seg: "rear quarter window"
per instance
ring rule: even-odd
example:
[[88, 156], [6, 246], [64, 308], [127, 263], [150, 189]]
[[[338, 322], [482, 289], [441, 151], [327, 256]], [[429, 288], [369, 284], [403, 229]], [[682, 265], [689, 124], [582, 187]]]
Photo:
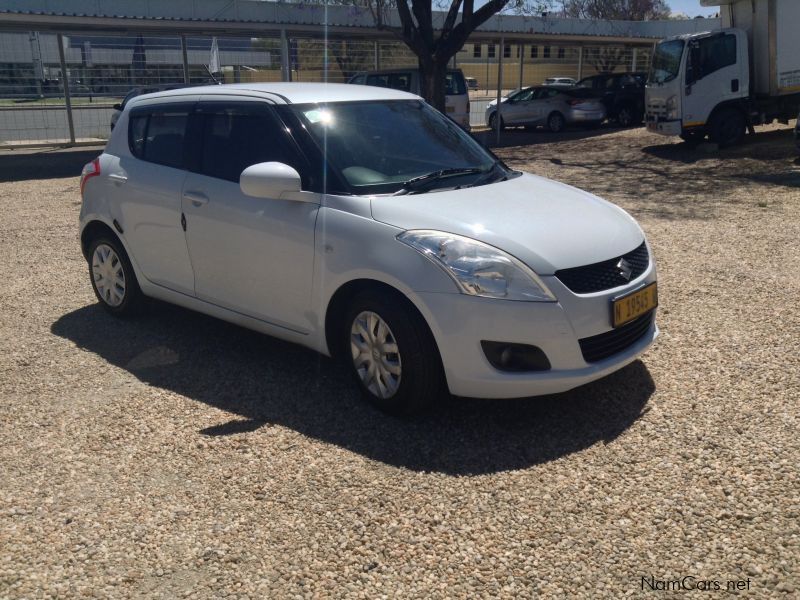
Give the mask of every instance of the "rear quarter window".
[[189, 109], [159, 108], [136, 110], [130, 115], [129, 134], [129, 147], [132, 154], [141, 160], [175, 168], [184, 168], [185, 140]]

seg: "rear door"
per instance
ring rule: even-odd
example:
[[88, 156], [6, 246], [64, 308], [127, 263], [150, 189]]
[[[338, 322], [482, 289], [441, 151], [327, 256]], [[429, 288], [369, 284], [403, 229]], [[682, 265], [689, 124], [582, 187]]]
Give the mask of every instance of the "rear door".
[[309, 315], [314, 253], [314, 229], [319, 204], [281, 199], [264, 199], [247, 196], [240, 189], [239, 178], [242, 171], [252, 164], [274, 161], [289, 164], [302, 174], [309, 171], [299, 150], [269, 104], [261, 100], [248, 100], [237, 97], [201, 99], [193, 125], [197, 151], [183, 186], [183, 209], [186, 216], [186, 237], [195, 273], [195, 289], [198, 298], [240, 313], [297, 331], [310, 331]]
[[459, 70], [452, 70], [447, 72], [445, 84], [446, 88], [446, 93], [445, 102], [447, 115], [457, 123], [463, 127], [468, 128], [470, 124], [469, 119], [469, 97], [466, 82], [462, 72]]
[[131, 248], [134, 259], [146, 279], [161, 286], [190, 295], [194, 295], [194, 276], [181, 224], [181, 196], [182, 186], [187, 174], [186, 165], [185, 142], [189, 117], [195, 101], [152, 104], [133, 107], [128, 116], [128, 138], [130, 154], [121, 155], [108, 175], [115, 187], [114, 194], [119, 207], [126, 240]]

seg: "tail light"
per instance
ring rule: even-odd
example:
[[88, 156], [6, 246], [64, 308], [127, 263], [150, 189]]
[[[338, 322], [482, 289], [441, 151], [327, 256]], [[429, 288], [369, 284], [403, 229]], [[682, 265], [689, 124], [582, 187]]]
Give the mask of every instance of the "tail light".
[[83, 195], [85, 186], [88, 180], [101, 174], [100, 162], [98, 157], [85, 165], [82, 169], [80, 183], [80, 191], [82, 197]]

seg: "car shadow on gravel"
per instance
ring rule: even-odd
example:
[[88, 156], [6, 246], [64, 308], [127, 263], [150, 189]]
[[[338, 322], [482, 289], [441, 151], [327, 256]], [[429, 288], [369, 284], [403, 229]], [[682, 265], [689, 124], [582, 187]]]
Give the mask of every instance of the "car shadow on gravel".
[[96, 305], [86, 306], [60, 317], [51, 327], [53, 333], [129, 372], [148, 385], [162, 388], [231, 413], [231, 419], [197, 432], [205, 436], [258, 435], [259, 428], [276, 424], [396, 467], [455, 475], [473, 475], [520, 469], [551, 461], [597, 444], [611, 442], [631, 426], [643, 412], [655, 386], [646, 367], [639, 361], [604, 379], [563, 394], [523, 400], [474, 400], [443, 395], [441, 403], [428, 413], [408, 420], [386, 416], [360, 400], [359, 391], [342, 366], [309, 350], [174, 306], [157, 303], [145, 316], [130, 320], [116, 320]]
[[512, 128], [501, 131], [500, 140], [498, 143], [495, 130], [484, 129], [473, 133], [473, 137], [489, 148], [498, 149], [521, 146], [527, 146], [565, 141], [576, 141], [611, 134], [626, 129], [615, 124], [605, 123], [599, 126], [592, 127], [572, 126], [559, 133], [553, 133], [541, 127], [534, 130], [527, 130], [520, 128]]

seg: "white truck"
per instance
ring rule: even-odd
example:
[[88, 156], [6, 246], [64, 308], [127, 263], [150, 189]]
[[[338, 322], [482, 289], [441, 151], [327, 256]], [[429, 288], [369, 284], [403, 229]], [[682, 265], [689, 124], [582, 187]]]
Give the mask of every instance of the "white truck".
[[785, 123], [798, 116], [800, 108], [800, 0], [699, 0], [703, 6], [719, 6], [723, 29], [668, 38], [656, 44], [646, 87], [646, 123], [649, 130], [666, 135], [679, 135], [686, 140], [700, 140], [706, 136], [721, 146], [736, 145], [753, 125], [770, 123], [775, 120]]

